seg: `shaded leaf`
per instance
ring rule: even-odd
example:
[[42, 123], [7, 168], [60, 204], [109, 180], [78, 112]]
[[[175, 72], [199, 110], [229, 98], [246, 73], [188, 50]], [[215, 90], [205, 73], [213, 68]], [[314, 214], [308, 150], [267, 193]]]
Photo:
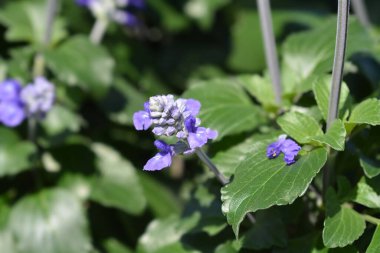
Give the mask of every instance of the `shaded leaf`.
[[[45, 26], [47, 18], [47, 0], [34, 0], [33, 2], [29, 1], [19, 1], [15, 2], [13, 1], [0, 11], [0, 22], [8, 27], [6, 35], [7, 40], [12, 41], [26, 41], [34, 44], [40, 47], [43, 43], [45, 31]], [[62, 19], [56, 17], [52, 31], [52, 44], [56, 43], [63, 39], [66, 35], [66, 33]]]
[[95, 45], [88, 40], [88, 38], [81, 36], [73, 36], [53, 51], [47, 53], [46, 56], [47, 63], [49, 67], [61, 81], [71, 85], [76, 85], [97, 95], [102, 95], [111, 84], [114, 64], [114, 61], [103, 47]]
[[123, 158], [114, 150], [102, 144], [93, 144], [92, 148], [97, 157], [96, 164], [100, 172], [100, 176], [94, 178], [91, 195], [91, 199], [106, 206], [118, 208], [128, 213], [135, 214], [140, 214], [145, 209], [146, 201], [143, 190], [141, 186], [137, 175], [135, 169], [131, 163]]
[[47, 133], [50, 135], [56, 135], [66, 131], [74, 132], [78, 132], [83, 124], [83, 120], [81, 117], [70, 110], [60, 105], [56, 104], [47, 115], [45, 119], [42, 121], [42, 125]]
[[255, 218], [256, 218], [256, 222], [253, 226], [243, 237], [243, 248], [255, 250], [269, 249], [275, 246], [281, 248], [287, 246], [287, 235], [286, 231], [285, 226], [280, 217], [279, 213], [274, 210], [270, 209], [257, 212]]
[[201, 102], [202, 106], [199, 117], [202, 121], [203, 126], [217, 130], [219, 134], [218, 140], [227, 135], [236, 134], [253, 129], [265, 121], [258, 107], [252, 104], [249, 98], [244, 91], [235, 81], [228, 79], [214, 79], [216, 80], [198, 82], [191, 86], [183, 95], [184, 97], [197, 99]]
[[380, 208], [380, 189], [378, 185], [380, 181], [376, 180], [372, 180], [364, 178], [362, 178], [357, 184], [355, 191], [355, 195], [353, 201], [360, 204], [370, 208]]
[[287, 166], [285, 162], [280, 157], [274, 160], [266, 158], [266, 148], [270, 141], [266, 142], [262, 142], [258, 152], [252, 153], [252, 155], [238, 165], [236, 169], [234, 180], [222, 189], [222, 199], [223, 203], [222, 210], [226, 214], [228, 223], [231, 224], [236, 235], [238, 235], [239, 229], [239, 225], [247, 213], [268, 208], [274, 205], [285, 205], [291, 203], [298, 197], [304, 194], [309, 184], [325, 163], [327, 158], [327, 151], [322, 148], [316, 149], [300, 157], [293, 165]]
[[355, 106], [351, 114], [348, 122], [351, 123], [359, 124], [380, 125], [380, 100], [373, 98], [372, 99], [368, 99]]
[[0, 128], [0, 136], [1, 140], [0, 145], [0, 176], [5, 176], [14, 175], [21, 172], [31, 168], [31, 155], [35, 154], [36, 150], [35, 146], [31, 143], [19, 140], [19, 138], [12, 130], [4, 128]]
[[56, 253], [79, 252], [89, 252], [91, 248], [90, 240], [87, 231], [87, 224], [81, 204], [77, 198], [68, 192], [60, 189], [54, 189], [50, 190], [45, 190], [33, 195], [28, 196], [18, 201], [12, 210], [11, 213], [9, 226], [15, 238], [17, 247], [19, 253]]
[[165, 253], [169, 252], [188, 253], [194, 253], [199, 251], [192, 250], [181, 243], [181, 238], [185, 233], [189, 231], [194, 227], [195, 227], [200, 217], [199, 214], [195, 214], [189, 217], [180, 219], [178, 216], [172, 216], [165, 219], [155, 220], [150, 223], [145, 233], [141, 236], [139, 240], [137, 249], [137, 253]]
[[108, 253], [132, 253], [133, 251], [129, 249], [128, 248], [118, 241], [114, 239], [108, 239], [104, 244], [106, 249]]
[[341, 206], [334, 191], [330, 188], [327, 193], [327, 218], [325, 219], [323, 233], [323, 241], [324, 245], [330, 248], [344, 247], [352, 243], [356, 240], [363, 234], [365, 227], [365, 221], [363, 217], [353, 209], [345, 206]]
[[380, 252], [380, 226], [378, 225], [372, 238], [371, 242], [366, 251], [366, 253], [376, 253]]
[[360, 164], [363, 169], [364, 173], [368, 178], [372, 178], [378, 176], [380, 173], [380, 166], [377, 161], [372, 161], [369, 159], [363, 156], [361, 156], [360, 159]]
[[175, 214], [179, 216], [181, 209], [179, 202], [171, 191], [162, 184], [155, 179], [152, 175], [147, 175], [143, 173], [139, 173], [139, 180], [144, 191], [144, 196], [146, 197], [147, 203], [149, 207], [157, 218], [164, 218]]

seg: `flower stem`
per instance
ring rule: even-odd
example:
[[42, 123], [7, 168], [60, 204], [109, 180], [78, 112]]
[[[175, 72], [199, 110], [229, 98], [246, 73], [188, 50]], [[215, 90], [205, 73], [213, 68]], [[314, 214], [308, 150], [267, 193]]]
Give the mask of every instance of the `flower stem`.
[[229, 180], [226, 178], [224, 176], [217, 168], [206, 154], [205, 154], [203, 150], [199, 148], [200, 149], [196, 149], [196, 153], [201, 160], [205, 163], [208, 168], [212, 171], [223, 186], [229, 183]]
[[100, 44], [104, 36], [108, 23], [107, 21], [101, 18], [98, 18], [95, 23], [91, 31], [90, 36], [90, 41], [95, 44]]
[[[329, 108], [327, 120], [326, 125], [326, 131], [328, 130], [333, 122], [338, 116], [339, 105], [341, 85], [342, 83], [344, 63], [345, 57], [347, 38], [350, 0], [338, 0], [337, 30], [335, 51], [331, 85], [331, 91], [329, 101]], [[323, 181], [323, 189], [325, 193], [329, 185], [331, 173], [331, 166], [326, 166], [324, 170]]]
[[267, 64], [270, 74], [275, 95], [276, 103], [280, 105], [281, 103], [282, 92], [281, 85], [281, 80], [279, 64], [278, 60], [276, 47], [272, 20], [270, 4], [270, 0], [257, 0], [258, 12], [259, 12], [262, 34], [263, 32], [263, 42], [265, 49], [266, 60]]
[[366, 221], [376, 225], [380, 225], [380, 219], [374, 217], [366, 214], [362, 214], [362, 216]]
[[[207, 155], [201, 148], [197, 148], [199, 149], [196, 149], [196, 153], [200, 159], [204, 162], [207, 167], [212, 171], [223, 186], [229, 183], [229, 180], [220, 172]], [[248, 213], [247, 216], [250, 221], [250, 222], [254, 224], [256, 221], [255, 217], [250, 213]]]
[[364, 0], [352, 0], [352, 3], [355, 14], [362, 25], [367, 28], [371, 27], [371, 23], [369, 17], [365, 4]]

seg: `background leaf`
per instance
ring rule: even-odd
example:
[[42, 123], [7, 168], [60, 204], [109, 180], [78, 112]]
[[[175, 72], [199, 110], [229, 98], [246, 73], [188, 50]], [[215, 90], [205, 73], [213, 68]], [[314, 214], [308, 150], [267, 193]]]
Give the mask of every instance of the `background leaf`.
[[53, 189], [49, 190], [45, 190], [39, 193], [25, 197], [18, 202], [11, 211], [10, 221], [9, 226], [16, 240], [17, 248], [19, 253], [56, 253], [79, 252], [88, 252], [91, 248], [90, 240], [87, 231], [87, 222], [81, 204], [77, 198], [66, 191], [59, 189]]
[[376, 253], [380, 251], [380, 226], [377, 226], [377, 227], [373, 236], [370, 244], [368, 248], [367, 249], [366, 253]]
[[362, 124], [376, 125], [380, 125], [380, 100], [372, 98], [373, 99], [368, 99], [355, 106], [351, 114], [349, 119], [349, 123]]
[[330, 127], [327, 131], [326, 134], [313, 137], [312, 136], [312, 140], [325, 144], [326, 144], [334, 149], [338, 151], [343, 151], [345, 146], [346, 132], [345, 126], [341, 120], [337, 119], [332, 123]]
[[102, 144], [94, 144], [92, 148], [97, 157], [97, 166], [100, 172], [100, 176], [94, 178], [91, 195], [91, 199], [104, 205], [110, 207], [120, 208], [122, 210], [128, 213], [135, 214], [140, 214], [144, 209], [146, 205], [146, 201], [143, 190], [140, 184], [139, 179], [132, 164], [123, 158], [115, 151], [113, 149]]
[[184, 97], [197, 99], [201, 102], [202, 106], [199, 116], [202, 120], [202, 126], [214, 129], [218, 131], [218, 140], [225, 136], [239, 133], [253, 129], [265, 121], [265, 119], [256, 106], [252, 104], [248, 96], [244, 92], [242, 88], [234, 80], [222, 79], [217, 79], [215, 80], [200, 82], [193, 84], [183, 95]]

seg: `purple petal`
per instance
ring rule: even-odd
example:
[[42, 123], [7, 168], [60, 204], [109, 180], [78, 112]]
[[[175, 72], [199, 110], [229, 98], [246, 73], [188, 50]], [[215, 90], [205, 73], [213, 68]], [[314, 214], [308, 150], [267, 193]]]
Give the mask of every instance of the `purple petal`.
[[286, 135], [280, 135], [277, 141], [268, 145], [267, 150], [267, 157], [271, 159], [275, 158], [279, 156], [282, 150], [281, 149], [281, 148], [283, 144], [286, 140]]
[[21, 85], [17, 80], [11, 79], [10, 79], [3, 81], [0, 85], [0, 100], [3, 101], [17, 101], [19, 100], [19, 96], [21, 89]]
[[23, 107], [19, 103], [11, 102], [4, 102], [0, 103], [0, 121], [5, 125], [9, 127], [13, 127], [17, 126], [22, 123], [22, 122], [25, 118], [25, 112]]
[[205, 128], [199, 127], [196, 133], [189, 133], [188, 140], [189, 145], [190, 149], [193, 149], [201, 147], [207, 143], [208, 139], [207, 133]]
[[154, 144], [156, 147], [160, 152], [161, 153], [166, 153], [164, 154], [171, 153], [171, 146], [164, 141], [160, 140], [155, 140]]
[[191, 116], [195, 117], [199, 112], [201, 107], [201, 103], [197, 100], [193, 99], [187, 99], [186, 104], [186, 110], [190, 112]]
[[153, 171], [162, 170], [162, 169], [170, 166], [172, 161], [172, 156], [170, 153], [163, 155], [161, 153], [157, 153], [155, 156], [148, 160], [148, 161], [144, 167], [143, 170], [149, 171]]
[[186, 128], [189, 133], [195, 133], [197, 131], [196, 122], [197, 124], [196, 118], [192, 117], [194, 116], [190, 116], [187, 118], [186, 119], [184, 123]]
[[206, 131], [207, 138], [213, 140], [217, 138], [218, 134], [218, 132], [209, 128], [207, 128]]
[[133, 118], [133, 122], [136, 129], [137, 130], [146, 130], [150, 127], [152, 123], [148, 113], [145, 111], [139, 111], [135, 113], [134, 112]]
[[76, 2], [75, 0], [76, 4], [81, 5], [79, 6], [84, 6], [88, 7], [91, 3], [93, 0], [76, 0]]
[[144, 104], [144, 110], [148, 113], [150, 113], [149, 105], [149, 101], [146, 101]]
[[288, 139], [286, 140], [285, 140], [281, 146], [281, 150], [284, 154], [284, 160], [288, 165], [293, 163], [295, 162], [295, 158], [298, 154], [301, 149], [301, 147], [295, 142], [292, 140]]
[[154, 127], [152, 131], [154, 134], [160, 136], [164, 134], [165, 133], [165, 129], [162, 127]]

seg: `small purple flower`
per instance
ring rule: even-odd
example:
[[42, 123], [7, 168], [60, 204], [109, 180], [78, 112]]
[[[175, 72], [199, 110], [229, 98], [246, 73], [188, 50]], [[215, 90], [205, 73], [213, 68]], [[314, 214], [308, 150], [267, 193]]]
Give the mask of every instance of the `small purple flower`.
[[21, 85], [17, 80], [11, 79], [10, 79], [3, 81], [0, 85], [0, 101], [18, 101], [20, 92], [21, 90]]
[[185, 125], [188, 132], [188, 136], [187, 138], [189, 146], [191, 150], [202, 147], [202, 146], [206, 144], [209, 139], [216, 139], [218, 134], [217, 133], [217, 132], [211, 129], [202, 127], [199, 127], [200, 121], [200, 120], [190, 116], [185, 121]]
[[49, 111], [54, 104], [55, 96], [55, 89], [53, 85], [47, 80], [43, 77], [38, 77], [34, 79], [34, 83], [28, 85], [22, 89], [20, 96], [21, 100], [25, 106], [26, 110], [29, 115], [43, 115]]
[[7, 102], [1, 102], [0, 105], [0, 121], [6, 126], [10, 127], [14, 127], [20, 125], [25, 118], [25, 114], [24, 109], [22, 105], [16, 101], [9, 101]]
[[146, 102], [144, 104], [144, 109], [143, 111], [139, 111], [133, 114], [133, 122], [136, 129], [137, 130], [148, 130], [152, 123], [152, 121], [150, 117], [149, 104], [150, 103]]
[[270, 160], [271, 159], [278, 157], [282, 152], [284, 155], [284, 160], [288, 166], [295, 162], [295, 158], [298, 154], [301, 149], [301, 148], [297, 143], [290, 139], [286, 139], [287, 135], [280, 135], [277, 141], [273, 143], [270, 144], [267, 148], [267, 156]]
[[148, 160], [148, 161], [144, 167], [144, 170], [149, 171], [153, 171], [162, 170], [162, 169], [170, 166], [172, 162], [172, 158], [175, 154], [174, 149], [172, 146], [161, 140], [157, 140], [153, 143], [157, 148], [159, 151], [155, 156]]
[[112, 14], [111, 16], [114, 21], [120, 24], [128, 26], [134, 26], [138, 25], [138, 20], [136, 16], [127, 11], [121, 10], [115, 10]]

